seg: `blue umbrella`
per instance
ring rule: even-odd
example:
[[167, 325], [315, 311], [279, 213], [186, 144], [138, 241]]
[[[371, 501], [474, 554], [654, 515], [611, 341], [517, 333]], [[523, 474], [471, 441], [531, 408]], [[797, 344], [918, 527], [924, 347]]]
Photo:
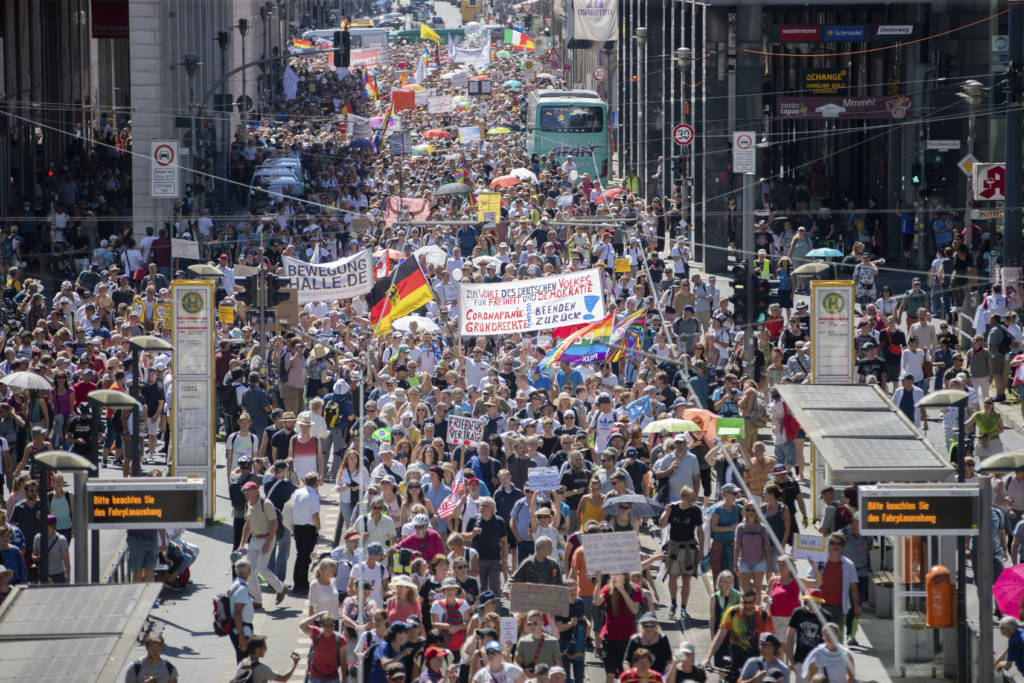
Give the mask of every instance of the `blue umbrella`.
[[843, 252], [832, 248], [826, 248], [817, 248], [807, 252], [806, 256], [812, 258], [840, 258], [843, 256]]
[[508, 80], [503, 83], [503, 87], [516, 88], [520, 87], [523, 85], [521, 81], [515, 80]]

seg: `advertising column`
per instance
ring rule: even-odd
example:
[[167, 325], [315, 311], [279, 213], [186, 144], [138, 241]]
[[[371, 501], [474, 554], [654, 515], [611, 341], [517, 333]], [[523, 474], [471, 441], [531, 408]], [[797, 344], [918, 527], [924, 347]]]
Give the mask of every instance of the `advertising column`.
[[205, 482], [204, 503], [207, 519], [214, 518], [215, 427], [214, 344], [214, 322], [213, 281], [179, 280], [172, 282], [174, 363], [172, 398], [172, 477], [198, 477]]

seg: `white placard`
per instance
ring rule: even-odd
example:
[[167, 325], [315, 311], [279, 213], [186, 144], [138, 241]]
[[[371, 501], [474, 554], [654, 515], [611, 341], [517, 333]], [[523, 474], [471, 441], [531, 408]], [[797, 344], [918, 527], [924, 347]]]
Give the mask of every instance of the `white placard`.
[[452, 96], [448, 95], [442, 95], [438, 96], [430, 97], [427, 102], [428, 112], [432, 114], [447, 113], [454, 111], [454, 105]]
[[459, 322], [460, 334], [470, 336], [504, 335], [519, 332], [553, 329], [559, 327], [597, 321], [606, 316], [600, 269], [593, 269], [519, 281], [487, 284], [459, 283]]
[[751, 131], [733, 132], [732, 157], [733, 173], [756, 173], [756, 157], [755, 132]]
[[178, 198], [180, 194], [178, 150], [178, 140], [151, 140], [151, 196], [155, 198]]
[[816, 534], [799, 534], [796, 538], [793, 555], [795, 559], [805, 559], [812, 562], [821, 562], [826, 561], [827, 555], [826, 536]]
[[391, 155], [412, 155], [412, 142], [410, 133], [393, 133], [388, 137], [389, 149]]
[[171, 238], [171, 244], [172, 258], [181, 258], [199, 260], [200, 255], [198, 242], [190, 239], [185, 239]]
[[557, 491], [559, 488], [559, 470], [555, 467], [533, 467], [528, 470], [528, 486], [533, 491]]
[[854, 362], [853, 348], [854, 328], [854, 283], [850, 281], [817, 281], [811, 283], [811, 300], [812, 382], [819, 384], [849, 384], [853, 382]]
[[451, 87], [457, 91], [462, 91], [467, 87], [469, 79], [469, 74], [465, 72], [459, 72], [454, 74], [451, 79]]
[[347, 114], [347, 123], [348, 131], [352, 139], [364, 139], [369, 140], [373, 138], [373, 131], [369, 123], [369, 118], [360, 116], [353, 114]]
[[458, 128], [460, 141], [464, 146], [481, 140], [481, 130], [479, 126], [461, 126]]
[[518, 621], [516, 617], [500, 617], [499, 626], [499, 641], [503, 644], [515, 644], [518, 640]]
[[641, 571], [640, 549], [638, 537], [635, 531], [605, 533], [581, 535], [586, 566], [588, 574], [592, 576], [597, 572], [604, 574], [628, 573]]
[[331, 301], [339, 299], [348, 299], [368, 293], [373, 288], [372, 261], [370, 250], [364, 250], [348, 258], [324, 264], [312, 264], [287, 256], [281, 256], [285, 276], [291, 279], [293, 288], [297, 289], [298, 303], [303, 304], [315, 301]]
[[466, 445], [482, 441], [484, 428], [483, 420], [474, 417], [448, 415], [447, 440], [450, 444], [461, 444]]
[[415, 91], [414, 101], [416, 106], [422, 106], [427, 104], [430, 98], [435, 96], [437, 90], [433, 88], [426, 88], [424, 89]]

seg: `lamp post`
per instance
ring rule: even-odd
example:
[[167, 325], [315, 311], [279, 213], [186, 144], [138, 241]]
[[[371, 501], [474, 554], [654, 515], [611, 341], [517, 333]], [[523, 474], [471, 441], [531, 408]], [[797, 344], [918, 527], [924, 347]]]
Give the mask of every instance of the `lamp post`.
[[638, 26], [635, 30], [634, 36], [637, 46], [637, 75], [636, 125], [638, 132], [637, 140], [639, 148], [634, 163], [634, 170], [638, 177], [646, 174], [647, 164], [647, 118], [644, 113], [646, 109], [646, 47], [648, 34], [646, 26]]
[[[262, 26], [262, 46], [264, 58], [269, 57], [270, 53], [268, 38], [268, 26], [269, 20], [273, 14], [275, 7], [273, 3], [269, 1], [259, 8], [259, 14]], [[264, 71], [261, 78], [260, 87], [259, 107], [258, 108], [260, 120], [262, 121], [267, 93], [268, 73], [269, 65]]]
[[183, 57], [181, 65], [185, 67], [189, 84], [189, 100], [188, 107], [191, 113], [190, 118], [190, 152], [192, 172], [192, 183], [196, 182], [196, 172], [198, 165], [199, 144], [197, 139], [196, 118], [198, 112], [194, 105], [195, 101], [194, 94], [194, 78], [202, 64], [198, 54], [189, 51]]
[[[75, 507], [73, 511], [73, 537], [79, 539], [75, 546], [74, 583], [87, 583], [86, 569], [88, 545], [86, 539], [86, 472], [97, 469], [95, 464], [83, 456], [65, 451], [46, 451], [36, 456], [35, 461], [42, 471], [40, 506], [41, 517], [45, 521], [48, 515], [48, 500], [47, 471], [74, 471]], [[40, 540], [39, 583], [44, 584], [49, 583], [49, 558], [48, 521], [44, 526]], [[73, 577], [68, 577], [69, 583]], [[34, 539], [26, 542], [33, 543]]]
[[[956, 94], [966, 101], [969, 109], [968, 124], [968, 156], [973, 156], [976, 133], [976, 114], [978, 105], [980, 105], [984, 88], [979, 81], [971, 79], [961, 84], [961, 91]], [[974, 187], [972, 175], [967, 175], [966, 180], [967, 191], [966, 196], [965, 235], [967, 249], [971, 249], [973, 244], [973, 220], [974, 196]], [[973, 280], [970, 286], [974, 286]]]
[[[684, 179], [682, 185], [684, 189], [683, 196], [689, 204], [691, 208], [689, 225], [690, 231], [690, 243], [696, 247], [694, 222], [695, 224], [695, 207], [693, 194], [694, 158], [694, 150], [696, 146], [695, 140], [683, 150], [689, 157], [689, 179]], [[691, 102], [694, 84], [686, 81], [686, 71], [692, 66], [692, 52], [689, 47], [681, 46], [675, 50], [675, 60], [680, 72], [680, 81], [691, 90]], [[694, 111], [691, 107], [689, 122], [694, 131], [696, 131]], [[681, 88], [680, 99], [685, 102], [685, 93]], [[684, 113], [683, 119], [685, 120], [685, 104], [681, 109]], [[685, 192], [686, 187], [690, 187], [690, 192]]]
[[[131, 349], [132, 367], [132, 396], [142, 405], [139, 377], [141, 373], [139, 365], [140, 356], [142, 351], [153, 352], [168, 352], [173, 350], [173, 345], [161, 338], [149, 335], [132, 336], [128, 341]], [[141, 476], [141, 458], [142, 440], [140, 432], [140, 409], [133, 412], [132, 467], [132, 476]]]
[[[140, 407], [139, 403], [127, 393], [111, 390], [94, 390], [88, 394], [87, 399], [90, 407], [92, 434], [102, 434], [101, 418], [100, 413], [102, 408], [114, 410], [129, 409], [137, 411]], [[90, 535], [91, 558], [90, 558], [92, 582], [97, 583], [100, 578], [99, 531], [94, 529]], [[91, 440], [90, 459], [94, 467], [98, 469], [99, 453], [99, 442], [95, 439]]]
[[218, 31], [215, 38], [221, 51], [221, 103], [217, 128], [221, 143], [220, 152], [218, 156], [217, 170], [219, 190], [217, 194], [223, 208], [226, 204], [228, 186], [226, 180], [229, 169], [228, 160], [230, 153], [230, 121], [231, 103], [227, 100], [226, 85], [226, 59], [231, 40], [231, 31], [222, 29]]
[[[956, 541], [957, 545], [957, 627], [958, 647], [962, 655], [957, 658], [958, 675], [956, 680], [963, 681], [970, 680], [969, 671], [969, 657], [965, 656], [969, 650], [968, 643], [966, 592], [966, 537], [958, 536]], [[963, 433], [964, 435], [965, 412], [969, 397], [966, 392], [956, 389], [947, 389], [928, 394], [919, 402], [922, 407], [942, 407], [957, 409], [957, 439], [956, 443], [957, 479], [959, 483], [965, 483], [966, 471]], [[986, 516], [988, 511], [982, 508], [981, 515]], [[988, 617], [983, 613], [983, 623]], [[989, 656], [982, 652], [981, 657]]]
[[[237, 29], [241, 37], [241, 60], [244, 65], [246, 62], [246, 37], [249, 31], [250, 23], [248, 18], [239, 18], [237, 24]], [[247, 81], [244, 69], [242, 72], [242, 92], [240, 102], [239, 111], [242, 115], [242, 120], [245, 121], [248, 109], [247, 90]]]

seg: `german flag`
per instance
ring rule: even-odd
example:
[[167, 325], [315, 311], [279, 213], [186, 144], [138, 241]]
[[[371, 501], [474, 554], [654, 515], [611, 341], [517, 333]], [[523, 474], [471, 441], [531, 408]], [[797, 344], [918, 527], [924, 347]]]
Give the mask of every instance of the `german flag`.
[[370, 317], [376, 337], [382, 336], [390, 330], [392, 322], [410, 313], [424, 305], [433, 298], [433, 294], [419, 266], [413, 257], [403, 261], [393, 270], [390, 278], [377, 281], [367, 297], [367, 302], [370, 308]]

